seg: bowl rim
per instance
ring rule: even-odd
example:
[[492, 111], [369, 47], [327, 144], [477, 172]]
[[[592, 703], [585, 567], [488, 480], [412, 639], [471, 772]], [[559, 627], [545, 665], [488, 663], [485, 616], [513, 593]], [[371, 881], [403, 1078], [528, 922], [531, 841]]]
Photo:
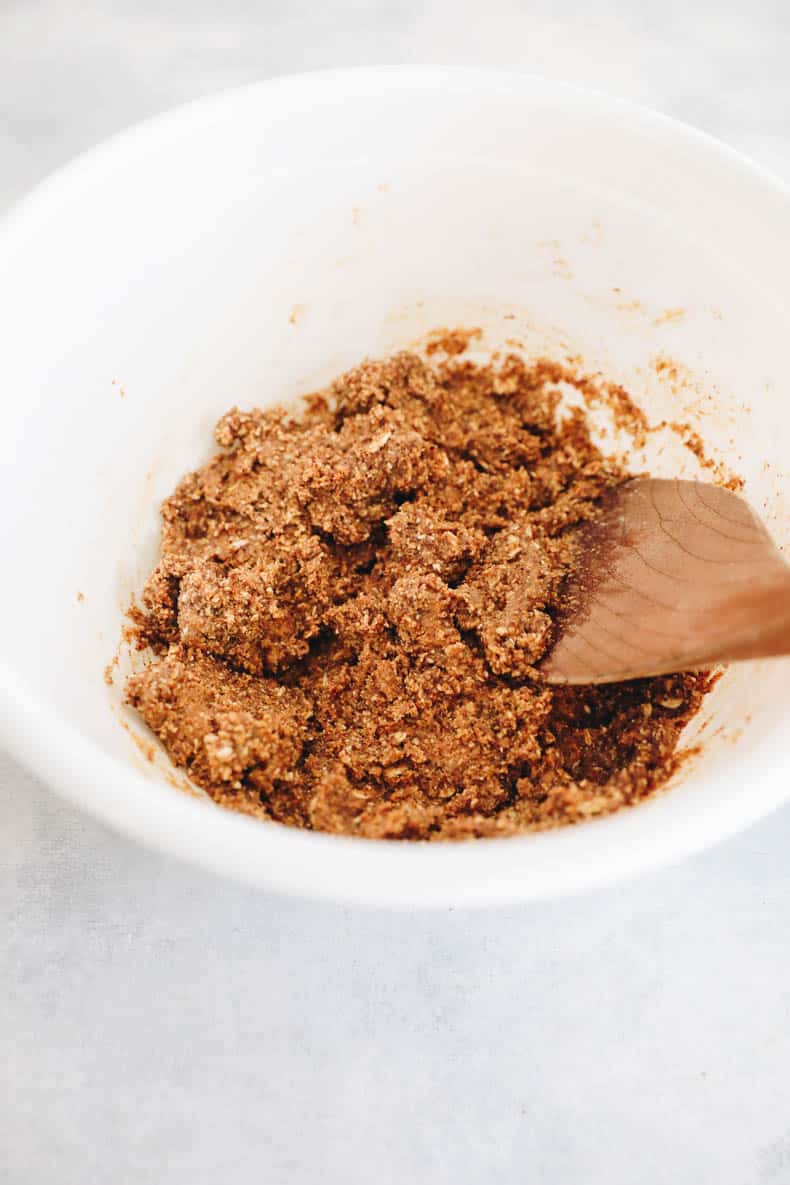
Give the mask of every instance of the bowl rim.
[[[631, 811], [548, 832], [462, 843], [431, 844], [361, 839], [299, 830], [234, 814], [184, 793], [162, 794], [162, 790], [67, 723], [20, 680], [0, 654], [0, 738], [7, 751], [61, 794], [105, 823], [151, 847], [249, 885], [295, 896], [377, 906], [433, 907], [506, 904], [566, 895], [602, 886], [675, 861], [727, 837], [764, 817], [790, 797], [790, 778], [776, 775], [790, 767], [790, 757], [777, 751], [775, 734], [758, 743], [749, 755], [749, 779], [763, 781], [761, 798], [730, 800], [715, 810], [689, 808], [681, 830], [656, 834], [644, 825], [651, 811], [661, 810], [661, 795]], [[175, 134], [239, 103], [262, 101], [287, 102], [288, 95], [307, 90], [377, 91], [441, 85], [449, 76], [472, 91], [506, 92], [523, 99], [542, 94], [572, 107], [591, 106], [676, 141], [680, 138], [727, 163], [774, 193], [790, 199], [790, 185], [719, 140], [670, 117], [597, 91], [512, 70], [423, 65], [362, 67], [282, 75], [192, 100], [134, 125], [91, 148], [50, 174], [0, 218], [0, 260], [9, 247], [35, 230], [35, 223], [94, 174], [109, 169], [138, 143]]]

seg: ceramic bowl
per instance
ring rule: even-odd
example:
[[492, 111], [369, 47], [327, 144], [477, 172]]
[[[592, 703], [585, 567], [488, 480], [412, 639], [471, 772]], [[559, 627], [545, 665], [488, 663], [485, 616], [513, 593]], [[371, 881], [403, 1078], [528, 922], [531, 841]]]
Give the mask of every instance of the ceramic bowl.
[[[726, 147], [684, 126], [610, 98], [516, 74], [427, 68], [318, 73], [267, 82], [181, 108], [123, 134], [60, 171], [18, 206], [0, 226], [0, 302], [3, 433], [0, 612], [0, 741], [58, 791], [118, 829], [150, 845], [249, 884], [315, 898], [410, 906], [512, 902], [582, 890], [683, 856], [750, 824], [790, 796], [790, 669], [785, 661], [740, 667], [725, 674], [683, 743], [701, 747], [665, 793], [631, 811], [561, 831], [509, 839], [430, 845], [365, 841], [297, 831], [230, 814], [180, 789], [160, 753], [149, 763], [121, 702], [120, 678], [108, 687], [102, 674], [116, 650], [124, 609], [156, 558], [159, 500], [211, 451], [213, 422], [231, 405], [269, 404], [310, 391], [363, 358], [418, 343], [436, 326], [480, 326], [484, 351], [509, 343], [530, 355], [577, 356], [586, 368], [625, 384], [653, 422], [676, 421], [701, 434], [714, 461], [745, 478], [745, 491], [783, 545], [790, 540], [788, 508], [790, 197], [786, 188]], [[657, 473], [709, 477], [676, 434], [656, 433], [649, 462]]]

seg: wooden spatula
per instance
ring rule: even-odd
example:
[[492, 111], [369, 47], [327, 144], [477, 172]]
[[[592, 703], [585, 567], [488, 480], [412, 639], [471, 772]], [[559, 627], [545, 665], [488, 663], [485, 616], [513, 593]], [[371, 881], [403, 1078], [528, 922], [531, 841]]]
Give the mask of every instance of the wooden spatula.
[[712, 666], [746, 659], [790, 654], [790, 570], [763, 524], [744, 499], [728, 490], [698, 482], [637, 478], [613, 490], [598, 521], [584, 528], [580, 566], [570, 579], [560, 620], [558, 640], [541, 666], [548, 683], [604, 683]]

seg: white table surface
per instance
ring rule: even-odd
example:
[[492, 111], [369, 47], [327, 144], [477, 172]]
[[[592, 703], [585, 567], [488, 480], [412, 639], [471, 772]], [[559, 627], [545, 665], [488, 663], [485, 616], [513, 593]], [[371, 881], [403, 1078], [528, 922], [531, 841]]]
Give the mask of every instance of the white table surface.
[[[20, 1185], [191, 1185], [413, 1183], [420, 1185], [751, 1185], [790, 1182], [790, 809], [684, 865], [584, 899], [487, 913], [388, 914], [297, 903], [254, 894], [142, 851], [77, 813], [0, 754], [0, 1181]], [[790, 6], [786, 0], [655, 2], [544, 0], [336, 0], [116, 1], [0, 0], [0, 207], [56, 165], [122, 126], [185, 99], [271, 74], [332, 65], [433, 61], [508, 65], [594, 85], [657, 107], [719, 135], [790, 180]]]

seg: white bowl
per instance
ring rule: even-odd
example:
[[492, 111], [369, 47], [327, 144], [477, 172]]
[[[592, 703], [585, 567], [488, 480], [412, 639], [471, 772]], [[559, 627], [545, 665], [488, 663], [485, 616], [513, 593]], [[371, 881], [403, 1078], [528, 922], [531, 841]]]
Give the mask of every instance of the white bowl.
[[[320, 898], [412, 905], [517, 901], [584, 889], [678, 857], [746, 826], [790, 795], [790, 682], [785, 661], [729, 671], [708, 702], [700, 756], [688, 763], [673, 789], [637, 809], [568, 830], [513, 839], [427, 846], [346, 839], [262, 824], [221, 810], [174, 787], [159, 759], [147, 763], [120, 725], [120, 689], [103, 683], [130, 592], [140, 586], [156, 552], [158, 504], [180, 475], [210, 453], [212, 423], [230, 404], [270, 403], [314, 388], [360, 358], [410, 344], [428, 329], [448, 324], [482, 325], [488, 346], [516, 337], [530, 353], [574, 354], [628, 386], [653, 419], [687, 419], [735, 471], [783, 544], [790, 538], [785, 451], [790, 424], [787, 277], [790, 272], [790, 198], [785, 187], [721, 145], [669, 120], [598, 95], [514, 74], [441, 69], [373, 69], [276, 80], [188, 106], [130, 131], [73, 163], [39, 188], [0, 226], [0, 376], [3, 394], [2, 546], [4, 577], [0, 589], [0, 734], [5, 745], [62, 793], [125, 833], [250, 884]], [[693, 455], [665, 433], [651, 460], [660, 471], [698, 473]]]

